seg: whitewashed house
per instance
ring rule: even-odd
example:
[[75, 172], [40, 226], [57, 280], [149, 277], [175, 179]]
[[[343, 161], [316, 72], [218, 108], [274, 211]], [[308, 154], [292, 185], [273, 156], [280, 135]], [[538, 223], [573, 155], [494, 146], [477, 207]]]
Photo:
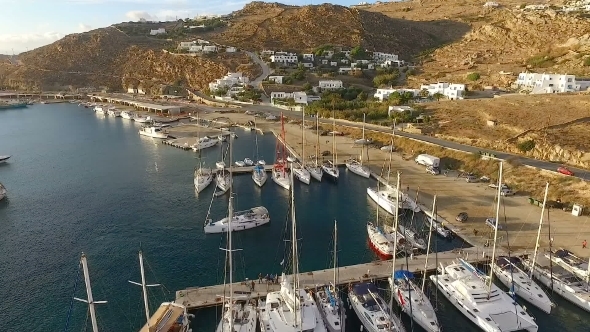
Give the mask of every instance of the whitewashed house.
[[235, 47], [227, 46], [229, 47], [226, 47], [225, 51], [228, 53], [233, 53], [237, 52], [237, 48]]
[[329, 60], [327, 59], [322, 59], [321, 62], [322, 65], [327, 65], [329, 62]]
[[380, 52], [373, 52], [373, 59], [377, 61], [397, 61], [399, 60], [399, 56], [395, 54], [386, 53]]
[[281, 92], [271, 92], [270, 99], [271, 99], [271, 103], [274, 103], [274, 100], [279, 99], [288, 99], [293, 97], [293, 93]]
[[140, 86], [137, 90], [137, 93], [140, 94], [145, 95], [146, 93], [145, 89], [141, 87]]
[[202, 52], [203, 50], [203, 46], [201, 45], [193, 45], [188, 48], [189, 53], [195, 53]]
[[402, 67], [405, 63], [405, 61], [403, 60], [387, 60], [383, 62], [379, 65], [383, 68], [392, 67]]
[[284, 76], [268, 76], [268, 80], [275, 83], [276, 84], [283, 84], [284, 78]]
[[330, 64], [330, 66], [335, 67], [339, 66], [338, 65], [338, 62], [336, 61], [331, 61]]
[[311, 54], [303, 54], [302, 56], [303, 60], [314, 61], [314, 54], [310, 53]]
[[331, 59], [334, 54], [334, 51], [332, 50], [325, 50], [322, 55], [327, 58], [330, 59]]
[[456, 84], [444, 82], [435, 83], [426, 85], [421, 85], [420, 90], [427, 90], [430, 96], [432, 96], [439, 93], [447, 97], [448, 99], [453, 100], [464, 99], [465, 88], [465, 84]]
[[183, 49], [188, 50], [191, 46], [195, 45], [195, 42], [180, 42], [178, 48], [179, 49]]
[[314, 66], [313, 62], [302, 62], [301, 65], [305, 68], [313, 68]]
[[408, 92], [412, 93], [414, 97], [418, 95], [420, 90], [416, 89], [400, 89], [388, 88], [385, 88], [381, 89], [377, 89], [374, 95], [374, 99], [375, 98], [382, 102], [387, 99], [392, 93], [397, 92], [401, 94]]
[[338, 89], [343, 88], [343, 82], [340, 80], [320, 80], [318, 84], [319, 88], [328, 90], [333, 89]]
[[166, 30], [164, 28], [160, 28], [158, 29], [154, 29], [156, 30], [152, 29], [150, 32], [150, 35], [155, 36], [153, 35], [166, 34]]
[[556, 93], [573, 92], [581, 90], [581, 85], [576, 83], [576, 79], [574, 75], [561, 74], [529, 73], [523, 72], [525, 73], [520, 73], [516, 81], [517, 88], [529, 90], [533, 94]]
[[209, 44], [210, 42], [206, 40], [201, 39], [197, 39], [196, 42], [198, 44]]
[[294, 92], [290, 93], [284, 92], [271, 92], [271, 103], [278, 99], [281, 100], [290, 99], [292, 98], [296, 104], [302, 104], [306, 105], [310, 102], [322, 99], [319, 96], [307, 95], [306, 92], [300, 91], [302, 92]]
[[306, 92], [293, 92], [293, 98], [296, 104], [306, 104], [307, 106], [308, 101]]
[[354, 68], [348, 67], [341, 67], [338, 69], [338, 73], [341, 74], [349, 74], [353, 69]]
[[202, 52], [205, 53], [213, 53], [218, 51], [218, 47], [214, 45], [206, 45], [202, 47]]
[[275, 63], [288, 64], [297, 64], [298, 62], [298, 58], [297, 54], [293, 53], [279, 52], [275, 52], [275, 54], [271, 56], [270, 57], [271, 62]]
[[136, 94], [138, 93], [138, 89], [136, 88], [130, 87], [129, 89], [128, 87], [127, 93], [132, 94]]
[[209, 83], [209, 91], [215, 91], [221, 88], [230, 88], [234, 86], [243, 86], [249, 84], [249, 78], [244, 76], [243, 77], [241, 72], [233, 73], [230, 72], [220, 79], [218, 79], [213, 82]]
[[261, 53], [262, 56], [271, 56], [275, 54], [275, 51], [273, 50], [263, 50]]
[[499, 4], [497, 2], [491, 1], [486, 2], [483, 6], [484, 7], [494, 8], [499, 7]]

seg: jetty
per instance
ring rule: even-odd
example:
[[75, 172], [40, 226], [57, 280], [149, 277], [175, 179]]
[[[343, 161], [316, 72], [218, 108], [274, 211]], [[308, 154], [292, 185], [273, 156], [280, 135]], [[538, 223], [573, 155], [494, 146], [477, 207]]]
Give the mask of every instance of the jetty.
[[[339, 267], [339, 277], [338, 286], [345, 286], [364, 281], [373, 280], [384, 280], [392, 275], [392, 260], [385, 260], [361, 264]], [[224, 288], [228, 289], [227, 285], [221, 285], [194, 287], [177, 291], [175, 302], [184, 305], [190, 310], [194, 310], [222, 305], [224, 297]], [[489, 262], [493, 248], [471, 247], [470, 248], [458, 249], [443, 252], [431, 253], [426, 271], [431, 272], [435, 270], [439, 264], [448, 264], [460, 258], [472, 264], [485, 263]], [[280, 283], [268, 283], [264, 280], [259, 285], [258, 280], [253, 280], [256, 284], [253, 292], [250, 288], [252, 280], [246, 280], [233, 284], [235, 294], [234, 298], [242, 296], [246, 299], [253, 299], [264, 298], [268, 293], [280, 290]], [[300, 273], [300, 284], [302, 288], [310, 289], [329, 284], [333, 282], [333, 269], [322, 270]], [[397, 269], [403, 269], [420, 274], [425, 270], [426, 254], [408, 258], [408, 265], [405, 264], [405, 258], [397, 259]], [[497, 248], [497, 255], [501, 254], [503, 250]]]

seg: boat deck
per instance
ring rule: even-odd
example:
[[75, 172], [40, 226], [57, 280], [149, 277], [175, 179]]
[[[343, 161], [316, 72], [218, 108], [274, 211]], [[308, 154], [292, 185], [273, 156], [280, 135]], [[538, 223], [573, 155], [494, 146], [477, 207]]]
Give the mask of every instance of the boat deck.
[[[197, 309], [221, 305], [223, 301], [224, 284], [211, 286], [187, 288], [176, 292], [176, 303], [184, 305], [189, 309]], [[386, 260], [348, 266], [339, 267], [340, 285], [345, 285], [373, 279], [385, 279], [392, 274], [391, 260]], [[491, 253], [491, 248], [482, 248], [473, 247], [462, 249], [457, 249], [436, 254], [432, 253], [428, 263], [427, 270], [432, 271], [436, 269], [436, 259], [440, 263], [447, 264], [458, 258], [462, 258], [471, 263], [487, 262]], [[234, 283], [234, 294], [240, 294], [246, 298], [263, 298], [270, 292], [277, 291], [281, 288], [279, 283], [268, 284], [264, 281], [260, 285], [256, 279], [254, 292], [250, 291], [251, 279], [240, 283]], [[333, 279], [333, 269], [328, 269], [300, 273], [300, 285], [305, 288], [314, 288], [318, 286], [329, 284]], [[412, 272], [423, 271], [425, 265], [426, 255], [421, 255], [409, 260], [409, 265], [405, 267], [405, 259], [398, 259], [398, 269], [406, 269]], [[226, 284], [225, 289], [230, 289]]]
[[155, 313], [151, 317], [149, 321], [149, 329], [147, 324], [143, 326], [139, 332], [171, 331], [180, 331], [180, 324], [177, 324], [178, 319], [184, 315], [184, 311], [181, 307], [171, 304], [164, 305], [166, 304], [161, 305]]

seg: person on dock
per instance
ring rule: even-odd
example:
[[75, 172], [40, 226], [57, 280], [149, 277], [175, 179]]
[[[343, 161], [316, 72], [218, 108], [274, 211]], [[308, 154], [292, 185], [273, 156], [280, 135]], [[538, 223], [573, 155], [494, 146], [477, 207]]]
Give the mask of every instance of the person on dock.
[[251, 291], [254, 291], [255, 289], [255, 283], [253, 279], [251, 282]]
[[587, 248], [587, 241], [585, 240], [583, 240], [582, 244], [582, 248]]
[[269, 274], [266, 274], [265, 278], [264, 278], [267, 284], [269, 283], [270, 279], [270, 278]]
[[262, 280], [262, 273], [259, 273], [258, 278], [258, 283], [261, 284]]

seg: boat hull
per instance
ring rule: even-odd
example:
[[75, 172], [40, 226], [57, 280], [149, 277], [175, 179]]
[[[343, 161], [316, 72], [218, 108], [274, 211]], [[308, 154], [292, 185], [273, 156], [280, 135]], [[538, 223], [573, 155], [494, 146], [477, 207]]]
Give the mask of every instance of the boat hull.
[[199, 193], [206, 188], [212, 183], [213, 179], [213, 174], [200, 174], [202, 175], [197, 174], [194, 178], [194, 182], [195, 188]]
[[[239, 216], [234, 216], [232, 223], [231, 231], [234, 232], [238, 231], [242, 231], [250, 229], [264, 225], [270, 222], [270, 218], [267, 213], [266, 215], [258, 215], [251, 217], [246, 218], [242, 218]], [[229, 229], [227, 221], [227, 217], [219, 221], [205, 225], [204, 232], [207, 234], [226, 233]]]
[[512, 285], [514, 280], [514, 292], [518, 297], [528, 302], [546, 313], [550, 313], [551, 311], [552, 305], [547, 296], [535, 282], [529, 278], [529, 276], [519, 269], [514, 268], [514, 271], [504, 270], [497, 264], [494, 264], [493, 269], [494, 273], [501, 282], [512, 292]]
[[266, 182], [268, 178], [268, 175], [267, 175], [265, 170], [257, 170], [256, 167], [253, 171], [252, 176], [252, 178], [256, 185], [257, 185], [260, 187], [262, 187]]
[[286, 171], [284, 171], [273, 169], [272, 174], [272, 178], [273, 182], [274, 182], [281, 187], [287, 190], [290, 190], [291, 182], [289, 177], [288, 176]]
[[320, 182], [322, 181], [323, 173], [321, 167], [310, 166], [306, 166], [306, 168], [310, 174], [311, 177], [316, 180]]
[[8, 162], [8, 160], [9, 160], [11, 156], [0, 156], [0, 164]]
[[346, 163], [346, 168], [351, 172], [357, 175], [361, 176], [365, 178], [370, 178], [371, 174], [369, 169], [366, 167], [359, 164], [356, 164]]
[[305, 184], [309, 185], [311, 180], [311, 176], [309, 172], [304, 168], [295, 168], [295, 167], [291, 170], [294, 172], [294, 176], [300, 181]]
[[387, 212], [392, 215], [395, 215], [396, 204], [387, 199], [387, 198], [380, 195], [378, 191], [371, 188], [367, 188], [367, 193], [370, 198], [374, 201], [383, 209]]
[[148, 137], [160, 139], [164, 139], [168, 138], [168, 136], [167, 134], [159, 133], [153, 133], [145, 132], [140, 130], [139, 133], [140, 135]]
[[[441, 331], [440, 326], [436, 317], [435, 312], [429, 300], [423, 292], [414, 284], [411, 292], [401, 287], [394, 283], [391, 277], [388, 280], [391, 288], [393, 287], [394, 298], [403, 311], [408, 315], [425, 330], [431, 332], [436, 332]], [[412, 305], [410, 308], [410, 298], [412, 301]]]
[[218, 144], [219, 141], [216, 139], [211, 139], [204, 141], [200, 141], [196, 143], [191, 147], [193, 151], [197, 152], [204, 149], [210, 148]]
[[323, 165], [321, 167], [324, 174], [327, 175], [328, 178], [334, 181], [337, 181], [339, 177], [339, 169], [336, 167], [334, 167]]

